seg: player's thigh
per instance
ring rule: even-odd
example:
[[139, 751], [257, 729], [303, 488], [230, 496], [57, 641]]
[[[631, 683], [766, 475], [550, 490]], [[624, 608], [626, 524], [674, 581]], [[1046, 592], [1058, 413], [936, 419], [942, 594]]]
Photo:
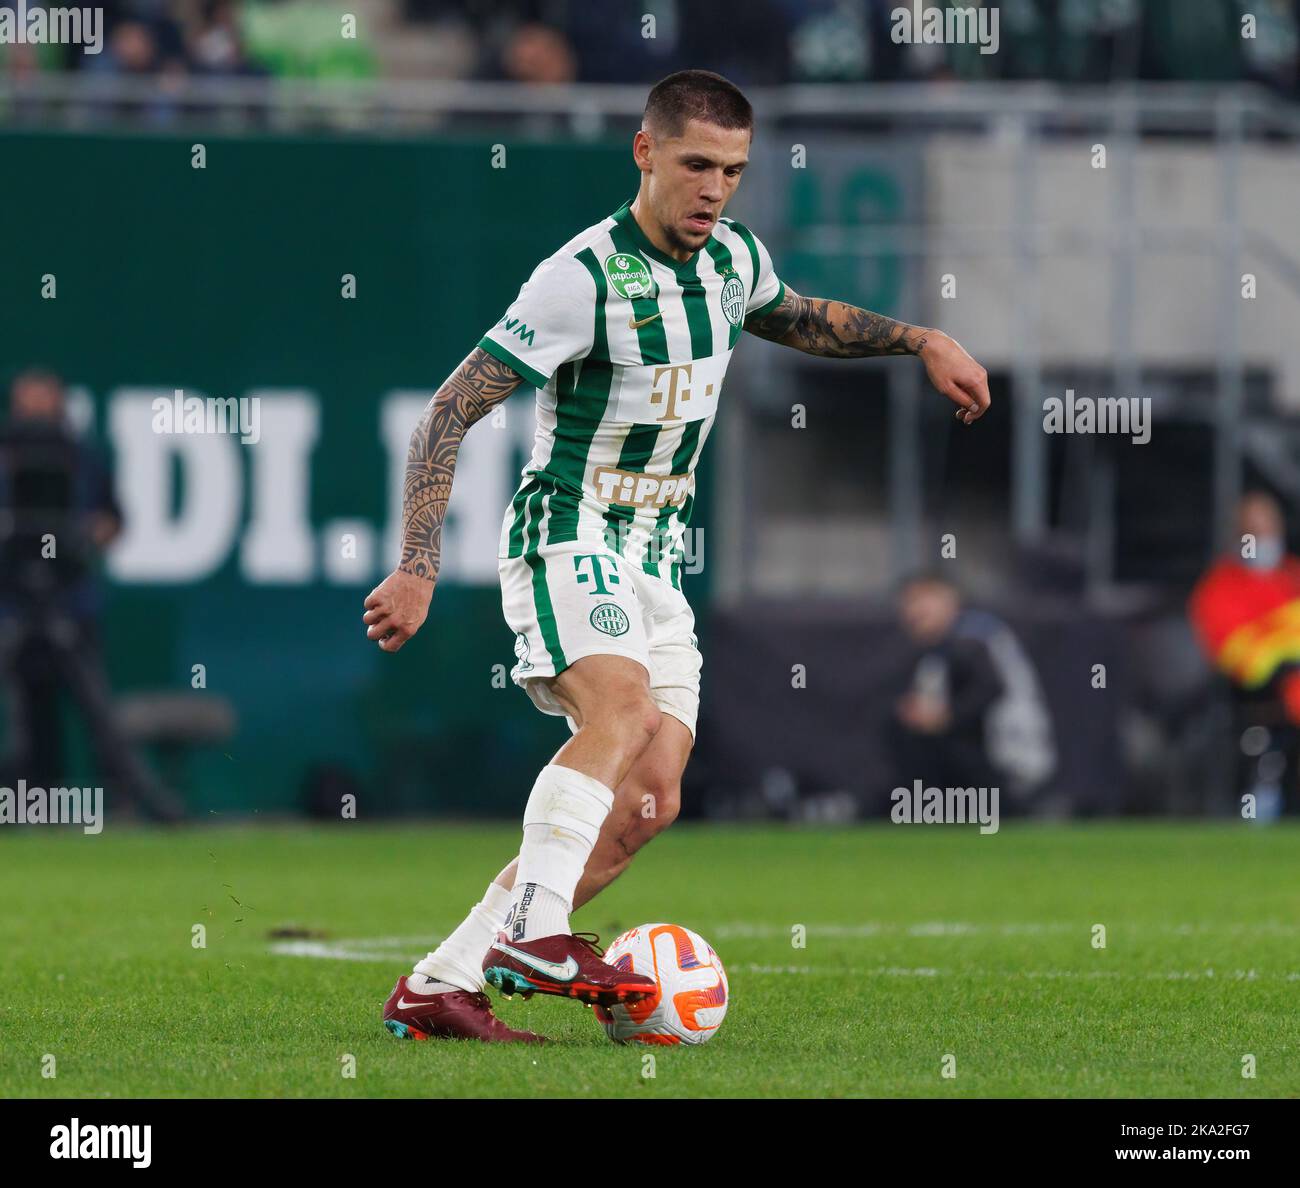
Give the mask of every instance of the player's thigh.
[[649, 670], [643, 662], [618, 654], [589, 654], [573, 662], [558, 675], [544, 680], [547, 689], [578, 727], [602, 718], [628, 719], [636, 715], [652, 720], [658, 730], [658, 714], [651, 696]]

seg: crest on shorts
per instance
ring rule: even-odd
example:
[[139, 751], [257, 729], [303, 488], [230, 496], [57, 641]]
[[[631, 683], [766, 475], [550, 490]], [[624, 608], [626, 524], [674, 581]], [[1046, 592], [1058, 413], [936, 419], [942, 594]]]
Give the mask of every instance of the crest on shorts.
[[518, 661], [517, 667], [521, 672], [533, 668], [529, 659], [530, 647], [526, 635], [522, 633], [516, 633], [516, 638], [514, 646], [514, 652]]
[[653, 297], [655, 288], [649, 266], [638, 256], [632, 253], [614, 253], [604, 259], [604, 269], [612, 287], [620, 296], [630, 299]]
[[623, 609], [615, 603], [608, 602], [597, 605], [591, 612], [590, 621], [593, 627], [602, 632], [611, 636], [620, 636], [628, 631], [630, 626], [628, 618]]

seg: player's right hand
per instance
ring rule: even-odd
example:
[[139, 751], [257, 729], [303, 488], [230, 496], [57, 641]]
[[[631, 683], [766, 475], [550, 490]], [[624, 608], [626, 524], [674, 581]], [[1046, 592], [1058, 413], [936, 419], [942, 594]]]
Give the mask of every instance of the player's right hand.
[[363, 620], [367, 625], [367, 638], [377, 641], [380, 649], [387, 652], [396, 652], [417, 632], [426, 618], [434, 586], [434, 581], [418, 577], [399, 569], [394, 571], [366, 597]]

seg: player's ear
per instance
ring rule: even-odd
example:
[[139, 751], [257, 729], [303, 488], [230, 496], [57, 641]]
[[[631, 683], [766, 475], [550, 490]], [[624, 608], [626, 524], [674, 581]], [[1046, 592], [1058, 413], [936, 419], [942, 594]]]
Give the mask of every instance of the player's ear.
[[653, 147], [653, 140], [648, 132], [643, 128], [636, 132], [633, 143], [633, 154], [636, 165], [644, 172], [650, 169], [650, 154]]

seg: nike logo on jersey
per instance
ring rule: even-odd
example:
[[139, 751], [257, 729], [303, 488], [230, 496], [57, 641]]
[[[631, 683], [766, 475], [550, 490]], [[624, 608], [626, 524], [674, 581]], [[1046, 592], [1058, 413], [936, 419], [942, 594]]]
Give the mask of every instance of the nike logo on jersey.
[[507, 944], [497, 942], [493, 947], [530, 967], [559, 981], [570, 981], [579, 973], [579, 966], [574, 956], [569, 956], [562, 964], [549, 961], [523, 952]]
[[658, 312], [640, 320], [630, 317], [628, 325], [630, 329], [637, 330], [647, 325], [662, 316], [662, 312]]

